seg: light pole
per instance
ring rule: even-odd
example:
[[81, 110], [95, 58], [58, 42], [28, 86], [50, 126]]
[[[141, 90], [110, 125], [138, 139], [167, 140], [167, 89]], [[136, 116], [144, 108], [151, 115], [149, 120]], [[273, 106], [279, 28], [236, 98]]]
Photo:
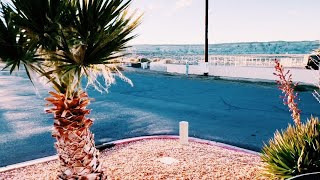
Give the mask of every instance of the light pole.
[[210, 0], [205, 0], [205, 65], [204, 63], [205, 67], [204, 76], [208, 76], [208, 15], [209, 3], [208, 1]]

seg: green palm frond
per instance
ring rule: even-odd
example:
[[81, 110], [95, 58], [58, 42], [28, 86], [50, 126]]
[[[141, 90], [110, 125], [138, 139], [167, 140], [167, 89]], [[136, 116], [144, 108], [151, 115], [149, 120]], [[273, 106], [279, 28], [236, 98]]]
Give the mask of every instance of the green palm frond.
[[[78, 56], [74, 58], [75, 63], [79, 63], [85, 66], [93, 64], [103, 64], [108, 61], [119, 57], [118, 53], [123, 51], [127, 47], [126, 43], [135, 37], [135, 35], [130, 35], [135, 28], [140, 24], [140, 17], [133, 19], [134, 14], [128, 17], [127, 10], [129, 3], [130, 5], [131, 0], [124, 2], [120, 0], [107, 1], [103, 0], [80, 0], [76, 2], [76, 12], [72, 13], [75, 15], [74, 20], [74, 29], [78, 34], [77, 44], [66, 44], [69, 46], [75, 47]], [[82, 47], [82, 51], [78, 50]]]
[[[52, 73], [61, 74], [75, 73], [75, 76], [67, 76], [74, 79], [68, 79], [68, 84], [78, 84], [80, 87], [80, 81], [82, 77], [86, 77], [88, 84], [94, 86], [98, 91], [106, 90], [114, 80], [115, 74], [127, 82], [131, 83], [115, 66], [110, 64], [115, 60], [125, 55], [123, 51], [128, 47], [126, 43], [136, 37], [136, 35], [132, 35], [133, 30], [140, 24], [141, 16], [135, 17], [137, 13], [133, 13], [129, 16], [127, 12], [131, 0], [127, 1], [119, 0], [82, 0], [74, 2], [75, 8], [73, 14], [72, 32], [68, 31], [61, 31], [60, 35], [61, 45], [61, 51], [52, 60], [63, 62], [63, 63], [56, 71], [52, 69]], [[99, 76], [103, 77], [105, 81], [104, 86], [97, 80]], [[71, 33], [77, 33], [71, 37], [67, 35]]]
[[[7, 17], [4, 22], [0, 24], [1, 32], [0, 36], [5, 37], [1, 46], [4, 47], [0, 57], [7, 60], [7, 64], [14, 69], [23, 61], [27, 61], [28, 68], [45, 78], [59, 92], [64, 93], [68, 91], [72, 92], [76, 89], [82, 87], [81, 82], [83, 78], [87, 80], [87, 85], [92, 85], [100, 91], [105, 90], [112, 84], [117, 76], [130, 83], [132, 82], [124, 76], [113, 63], [113, 61], [125, 55], [123, 51], [128, 47], [127, 43], [137, 36], [131, 33], [140, 24], [141, 16], [136, 16], [135, 12], [129, 15], [127, 10], [132, 0], [26, 0], [12, 0], [13, 8], [5, 6], [2, 14]], [[104, 81], [103, 85], [98, 81], [98, 77], [102, 77]]]
[[26, 32], [38, 41], [38, 45], [40, 45], [44, 48], [52, 50], [55, 50], [58, 45], [56, 39], [55, 39], [57, 35], [61, 25], [69, 25], [71, 22], [69, 10], [70, 7], [68, 1], [56, 0], [33, 0], [31, 1], [27, 0], [11, 0], [15, 8], [16, 14], [14, 17], [14, 23], [21, 28], [26, 30]]
[[14, 12], [12, 8], [8, 4], [1, 3], [1, 8], [2, 20], [0, 20], [0, 56], [2, 60], [6, 63], [4, 69], [10, 68], [10, 73], [12, 73], [15, 69], [19, 69], [22, 65], [24, 67], [29, 78], [31, 81], [30, 71], [32, 71], [34, 66], [31, 65], [41, 59], [40, 57], [36, 55], [36, 44], [30, 36], [23, 30], [14, 24], [13, 16]]

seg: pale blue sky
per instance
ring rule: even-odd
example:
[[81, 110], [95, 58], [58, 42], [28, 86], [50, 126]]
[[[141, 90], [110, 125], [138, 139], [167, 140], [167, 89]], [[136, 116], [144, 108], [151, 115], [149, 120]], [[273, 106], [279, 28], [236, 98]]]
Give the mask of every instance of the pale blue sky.
[[[320, 40], [320, 25], [319, 21], [320, 15], [320, 0], [209, 0], [209, 43], [240, 42], [285, 40], [287, 41], [316, 40]], [[204, 41], [204, 4], [205, 0], [133, 0], [132, 8], [137, 8], [140, 12], [144, 12], [144, 18], [142, 24], [136, 31], [140, 36], [133, 41], [132, 44], [202, 44]]]
[[[251, 42], [254, 41], [274, 41], [281, 40], [290, 41], [313, 40], [320, 40], [320, 0], [209, 0], [209, 43]], [[144, 17], [141, 25], [135, 32], [140, 35], [129, 44], [202, 44], [204, 41], [204, 12], [205, 0], [134, 0], [130, 9], [138, 9], [138, 12], [144, 12]], [[5, 2], [6, 0], [0, 0]]]

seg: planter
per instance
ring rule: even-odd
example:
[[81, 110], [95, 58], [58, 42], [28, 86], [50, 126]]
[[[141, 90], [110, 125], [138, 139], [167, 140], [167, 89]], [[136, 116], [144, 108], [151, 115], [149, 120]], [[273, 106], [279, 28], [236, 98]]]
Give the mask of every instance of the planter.
[[296, 176], [293, 177], [288, 179], [289, 180], [320, 180], [320, 172], [315, 172], [313, 173], [309, 173], [303, 174]]

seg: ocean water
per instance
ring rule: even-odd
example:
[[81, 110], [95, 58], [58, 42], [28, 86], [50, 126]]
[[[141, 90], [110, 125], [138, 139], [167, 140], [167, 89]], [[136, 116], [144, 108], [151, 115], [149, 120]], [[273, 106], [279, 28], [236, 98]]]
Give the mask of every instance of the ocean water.
[[[249, 54], [309, 54], [314, 50], [320, 48], [320, 41], [297, 41], [293, 42], [281, 41], [275, 41], [273, 42], [260, 42], [238, 43], [210, 44], [208, 50], [209, 48], [209, 54], [215, 55], [219, 54], [220, 55]], [[191, 44], [189, 45], [134, 45], [127, 51], [133, 56], [139, 56], [147, 58], [168, 58], [180, 56], [185, 56], [200, 55], [204, 54], [204, 45], [199, 45]]]

